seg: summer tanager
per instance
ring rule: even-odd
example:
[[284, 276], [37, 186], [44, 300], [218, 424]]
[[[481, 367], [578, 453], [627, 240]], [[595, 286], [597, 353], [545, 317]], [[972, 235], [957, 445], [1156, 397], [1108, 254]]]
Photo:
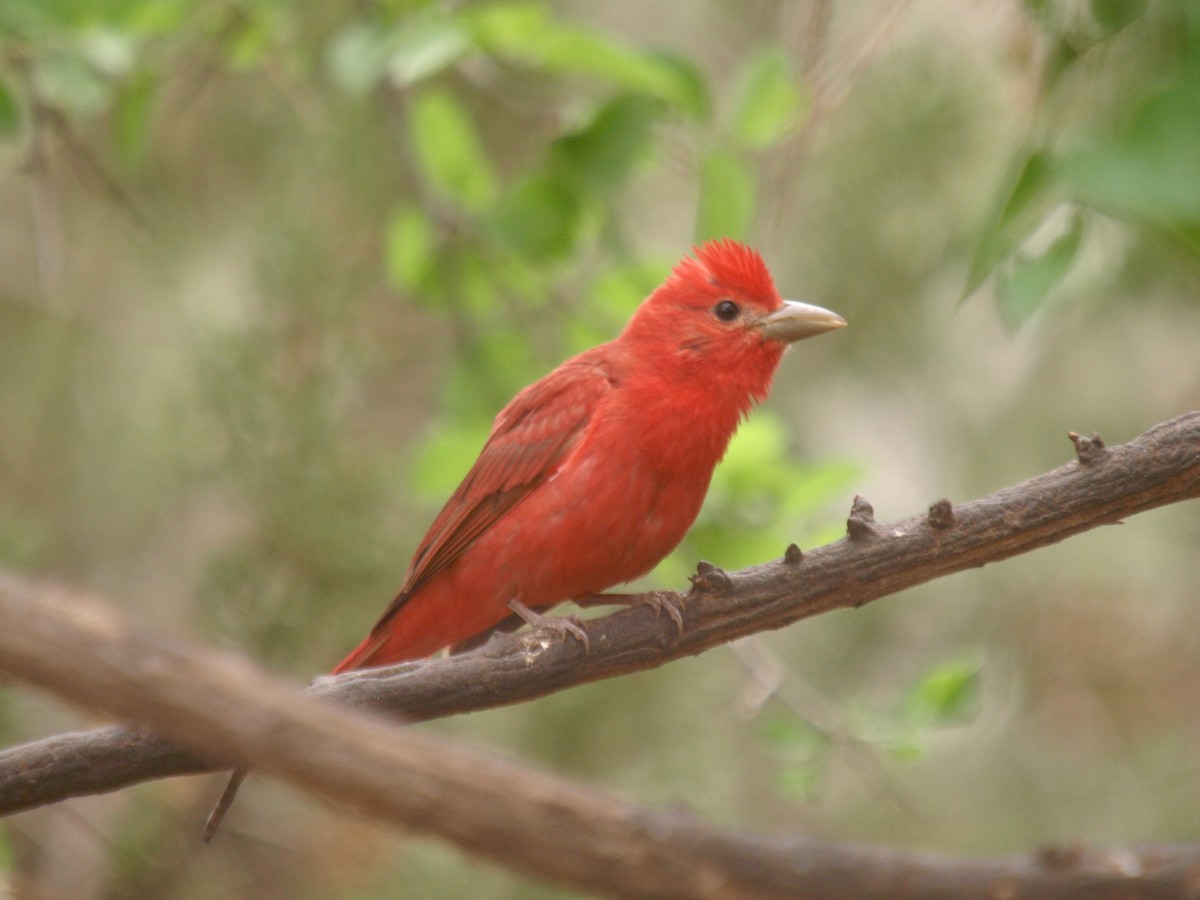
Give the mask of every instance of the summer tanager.
[[[538, 612], [568, 599], [588, 597], [647, 573], [679, 543], [698, 514], [713, 472], [741, 420], [767, 393], [787, 344], [846, 325], [841, 316], [820, 307], [781, 299], [759, 254], [742, 244], [725, 240], [707, 243], [677, 265], [664, 283], [643, 302], [618, 338], [577, 355], [516, 395], [498, 415], [478, 459], [437, 517], [415, 553], [402, 588], [366, 638], [332, 670], [336, 673], [420, 658], [494, 628], [515, 614], [533, 625], [555, 624], [587, 641], [579, 626]], [[210, 837], [223, 810], [219, 804], [205, 832]], [[236, 773], [227, 792], [229, 800], [241, 777]]]

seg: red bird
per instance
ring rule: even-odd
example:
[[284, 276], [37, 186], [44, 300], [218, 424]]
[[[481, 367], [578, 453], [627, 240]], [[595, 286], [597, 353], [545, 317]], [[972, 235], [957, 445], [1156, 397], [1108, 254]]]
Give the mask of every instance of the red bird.
[[[333, 669], [334, 673], [420, 658], [493, 629], [515, 613], [532, 625], [552, 624], [587, 641], [585, 633], [568, 619], [542, 617], [539, 612], [566, 600], [591, 596], [647, 573], [680, 542], [698, 514], [712, 476], [742, 418], [766, 396], [787, 344], [846, 325], [841, 316], [820, 307], [781, 299], [759, 254], [742, 244], [725, 240], [707, 243], [677, 265], [665, 282], [644, 301], [617, 339], [579, 354], [516, 395], [498, 415], [480, 456], [434, 522], [415, 553], [404, 585], [364, 641]], [[220, 803], [205, 832], [209, 838], [223, 811]], [[236, 773], [226, 794], [229, 801], [241, 776]]]
[[334, 673], [420, 658], [492, 628], [515, 613], [534, 625], [547, 621], [537, 613], [565, 600], [593, 595], [646, 574], [679, 544], [698, 514], [713, 472], [744, 415], [765, 397], [788, 343], [846, 325], [842, 318], [824, 308], [781, 300], [758, 253], [727, 239], [706, 244], [676, 266], [668, 279], [640, 306], [619, 338], [577, 355], [519, 393], [498, 415], [477, 461], [434, 522], [415, 553], [404, 586], [364, 641], [333, 669]]

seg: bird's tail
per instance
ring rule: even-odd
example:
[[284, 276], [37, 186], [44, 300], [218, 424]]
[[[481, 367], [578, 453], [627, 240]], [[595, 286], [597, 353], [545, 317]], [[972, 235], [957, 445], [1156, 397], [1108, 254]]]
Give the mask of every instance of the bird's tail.
[[[202, 831], [202, 838], [205, 843], [209, 843], [215, 835], [228, 811], [232, 805], [242, 783], [248, 775], [248, 770], [234, 770], [223, 792], [209, 814]], [[373, 632], [332, 670], [331, 675], [358, 668], [369, 663], [372, 655], [380, 649], [384, 642], [384, 635]]]
[[[401, 594], [364, 640], [330, 671], [333, 675], [357, 669], [388, 664], [425, 657], [461, 639], [465, 630], [454, 617], [445, 615], [438, 603], [428, 604], [415, 610], [404, 604], [408, 596]], [[248, 772], [244, 770], [235, 770], [210, 814], [201, 835], [207, 844], [214, 836]]]
[[481, 621], [467, 597], [466, 603], [453, 585], [429, 584], [424, 587], [420, 597], [416, 598], [405, 592], [401, 593], [362, 642], [331, 670], [331, 675], [358, 669], [388, 665], [428, 657], [444, 648], [493, 626], [494, 622], [488, 620], [486, 610]]
[[226, 813], [232, 804], [241, 785], [248, 773], [246, 770], [234, 770], [221, 796], [211, 811], [207, 819], [202, 832], [202, 838], [205, 843], [210, 842], [218, 829]]
[[370, 665], [373, 656], [382, 648], [386, 641], [386, 635], [373, 631], [349, 654], [331, 670], [330, 674], [334, 675]]

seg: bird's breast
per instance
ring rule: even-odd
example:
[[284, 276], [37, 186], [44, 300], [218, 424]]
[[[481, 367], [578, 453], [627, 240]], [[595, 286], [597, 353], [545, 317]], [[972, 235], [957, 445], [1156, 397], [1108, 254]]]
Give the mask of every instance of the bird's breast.
[[[472, 557], [506, 569], [495, 574], [498, 583], [510, 586], [513, 594], [530, 606], [547, 605], [585, 594], [598, 593], [648, 573], [681, 542], [700, 510], [713, 472], [737, 424], [738, 415], [671, 396], [663, 390], [624, 395], [618, 389], [595, 413], [580, 440], [553, 473], [478, 539]], [[500, 561], [520, 561], [505, 567]]]

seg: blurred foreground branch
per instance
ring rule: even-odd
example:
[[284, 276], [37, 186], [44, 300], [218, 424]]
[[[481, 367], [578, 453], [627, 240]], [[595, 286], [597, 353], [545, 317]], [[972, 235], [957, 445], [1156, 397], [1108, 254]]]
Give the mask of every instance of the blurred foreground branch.
[[0, 668], [80, 705], [145, 722], [210, 759], [233, 761], [286, 780], [309, 792], [412, 829], [440, 835], [474, 854], [595, 893], [620, 897], [759, 898], [810, 896], [837, 898], [998, 896], [1013, 897], [1182, 897], [1200, 862], [1200, 847], [1170, 846], [1094, 851], [1071, 848], [1000, 860], [961, 860], [875, 848], [844, 846], [792, 836], [753, 834], [714, 827], [685, 812], [646, 809], [558, 777], [480, 753], [300, 694], [245, 662], [157, 638], [127, 622], [95, 598], [80, 591], [0, 579], [0, 613], [11, 626], [0, 631]]
[[[165, 644], [134, 630], [78, 591], [8, 577], [0, 580], [0, 669], [72, 700], [154, 728], [162, 737], [129, 728], [109, 728], [35, 742], [0, 753], [0, 812], [9, 813], [81, 794], [108, 791], [146, 779], [239, 763], [288, 780], [315, 793], [447, 838], [493, 859], [578, 885], [630, 894], [720, 890], [766, 891], [756, 878], [786, 877], [793, 893], [800, 877], [832, 864], [858, 896], [872, 896], [864, 879], [903, 878], [929, 896], [931, 873], [974, 871], [973, 877], [1060, 877], [1028, 862], [961, 863], [718, 832], [689, 818], [643, 810], [540, 773], [533, 773], [322, 705], [262, 676], [244, 661]], [[322, 679], [311, 690], [321, 697], [419, 719], [528, 700], [569, 686], [648, 668], [754, 633], [837, 608], [857, 606], [922, 582], [1031, 550], [1144, 510], [1200, 496], [1200, 411], [1160, 424], [1119, 448], [1074, 435], [1078, 461], [957, 508], [942, 500], [926, 515], [886, 525], [875, 524], [869, 504], [857, 498], [848, 523], [848, 538], [805, 554], [791, 547], [781, 560], [730, 575], [703, 564], [684, 603], [684, 634], [666, 617], [656, 621], [646, 609], [627, 610], [589, 624], [592, 652], [533, 633], [502, 636], [468, 655]], [[1160, 873], [1195, 860], [1190, 850], [1159, 849]], [[625, 876], [615, 873], [632, 859], [644, 860]], [[580, 848], [563, 843], [567, 833], [579, 836]]]

